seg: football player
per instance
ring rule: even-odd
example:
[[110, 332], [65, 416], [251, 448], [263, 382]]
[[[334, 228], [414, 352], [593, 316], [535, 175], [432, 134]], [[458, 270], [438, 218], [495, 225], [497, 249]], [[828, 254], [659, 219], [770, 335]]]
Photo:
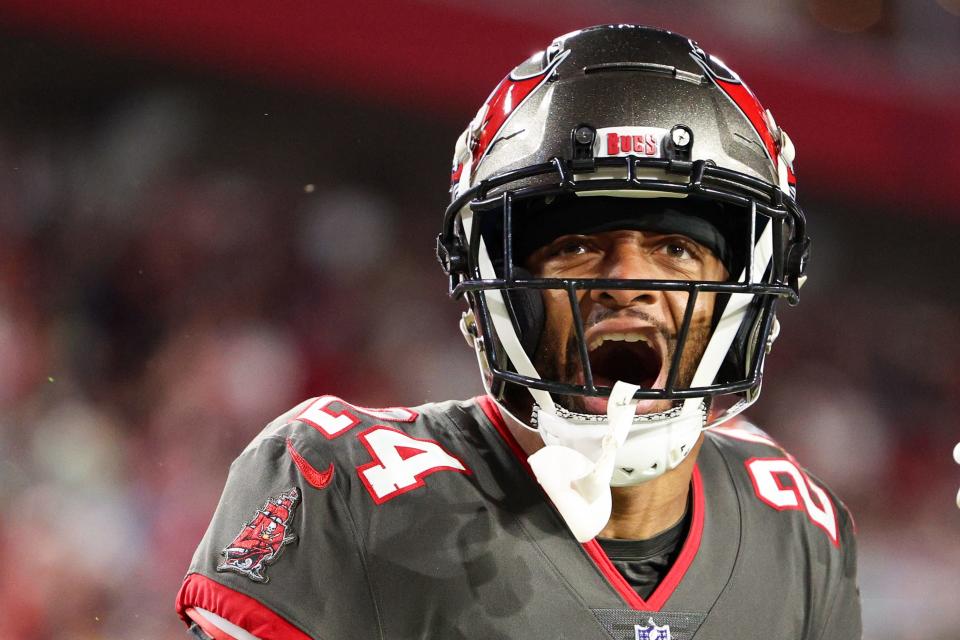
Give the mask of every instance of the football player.
[[308, 400], [266, 427], [233, 464], [222, 499], [178, 596], [178, 612], [198, 637], [249, 639], [357, 638], [802, 639], [860, 638], [861, 631], [853, 520], [838, 499], [774, 441], [737, 415], [758, 398], [764, 361], [778, 332], [777, 305], [797, 303], [810, 247], [805, 218], [796, 202], [793, 143], [735, 73], [688, 37], [635, 25], [605, 25], [569, 33], [515, 68], [495, 89], [456, 144], [450, 194], [437, 249], [454, 297], [468, 301], [460, 328], [478, 355], [486, 396], [411, 408], [367, 409], [328, 395]]

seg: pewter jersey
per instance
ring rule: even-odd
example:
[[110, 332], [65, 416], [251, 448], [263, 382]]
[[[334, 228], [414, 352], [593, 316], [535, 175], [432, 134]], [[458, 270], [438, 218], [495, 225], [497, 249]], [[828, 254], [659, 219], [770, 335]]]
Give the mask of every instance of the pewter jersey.
[[211, 611], [262, 639], [455, 639], [758, 640], [781, 639], [826, 640], [861, 637], [853, 526], [844, 505], [762, 432], [746, 426], [708, 430], [692, 476], [690, 530], [672, 567], [645, 601], [632, 590], [595, 541], [578, 544], [533, 477], [493, 402], [485, 397], [413, 408], [363, 409], [327, 395], [307, 402], [270, 424], [234, 462], [216, 513], [193, 559], [176, 605], [182, 617], [190, 607]]

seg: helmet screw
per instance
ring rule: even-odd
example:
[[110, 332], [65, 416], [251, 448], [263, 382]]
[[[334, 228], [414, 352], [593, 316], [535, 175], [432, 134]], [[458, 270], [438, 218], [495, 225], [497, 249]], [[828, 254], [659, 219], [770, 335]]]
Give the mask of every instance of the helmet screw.
[[683, 161], [691, 161], [692, 149], [694, 141], [694, 136], [691, 128], [683, 124], [677, 124], [669, 131], [669, 141], [672, 148], [672, 155], [674, 160]]
[[577, 142], [581, 144], [590, 144], [594, 141], [595, 132], [590, 126], [581, 126], [576, 129], [575, 136]]
[[678, 126], [672, 129], [671, 134], [671, 138], [674, 145], [679, 148], [683, 148], [689, 145], [691, 138], [691, 132], [686, 127]]
[[581, 171], [592, 171], [595, 167], [595, 161], [593, 148], [596, 137], [596, 129], [592, 126], [588, 124], [580, 124], [571, 130], [572, 156], [572, 166], [574, 170]]

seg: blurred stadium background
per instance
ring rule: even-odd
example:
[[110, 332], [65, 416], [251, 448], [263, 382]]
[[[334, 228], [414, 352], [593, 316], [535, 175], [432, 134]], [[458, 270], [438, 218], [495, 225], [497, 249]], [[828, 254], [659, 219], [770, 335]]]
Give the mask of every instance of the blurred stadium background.
[[454, 139], [504, 73], [554, 36], [581, 26], [608, 21], [656, 24], [689, 34], [740, 72], [797, 142], [800, 195], [815, 235], [811, 276], [801, 305], [782, 314], [783, 333], [769, 363], [765, 395], [751, 415], [846, 499], [858, 521], [866, 637], [874, 640], [955, 639], [960, 628], [960, 513], [954, 504], [960, 473], [949, 454], [960, 433], [960, 200], [960, 3], [956, 0], [729, 0], [722, 2], [467, 0], [233, 1], [0, 0], [0, 510], [11, 518], [0, 530], [0, 639], [184, 638], [173, 612], [173, 596], [219, 496], [229, 463], [266, 421], [311, 394], [334, 393], [368, 406], [419, 403], [480, 392], [473, 356], [456, 331], [459, 306], [447, 300], [432, 245], [443, 208]]

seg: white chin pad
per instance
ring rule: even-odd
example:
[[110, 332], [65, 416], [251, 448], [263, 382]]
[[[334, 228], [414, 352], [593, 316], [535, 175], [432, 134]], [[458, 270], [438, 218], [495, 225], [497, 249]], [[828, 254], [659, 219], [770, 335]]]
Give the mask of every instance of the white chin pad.
[[[618, 450], [623, 444], [632, 423], [637, 401], [632, 398], [638, 387], [619, 381], [614, 386], [608, 402], [608, 424], [602, 426], [604, 433], [597, 439], [596, 428], [584, 430], [595, 432], [587, 435], [574, 448], [548, 442], [546, 446], [529, 457], [528, 462], [537, 479], [579, 542], [586, 542], [594, 538], [603, 528], [609, 520], [612, 504], [610, 485]], [[583, 429], [547, 412], [541, 412], [539, 416], [541, 431], [560, 429], [565, 431]], [[550, 423], [547, 430], [543, 430], [544, 420]]]
[[680, 412], [647, 425], [640, 424], [631, 429], [624, 445], [619, 449], [617, 463], [611, 483], [612, 486], [629, 486], [649, 481], [677, 467], [690, 453], [698, 440], [706, 419], [706, 409], [702, 403], [687, 413]]

